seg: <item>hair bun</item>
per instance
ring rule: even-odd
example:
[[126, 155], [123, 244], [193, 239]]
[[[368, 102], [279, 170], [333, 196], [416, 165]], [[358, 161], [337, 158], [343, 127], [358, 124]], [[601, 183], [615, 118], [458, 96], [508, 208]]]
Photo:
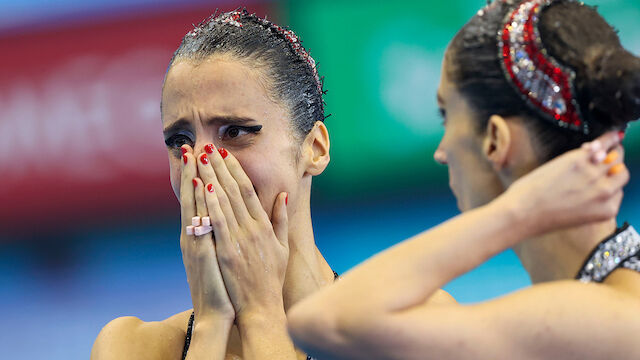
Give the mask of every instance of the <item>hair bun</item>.
[[640, 59], [621, 47], [611, 48], [604, 50], [600, 47], [595, 47], [593, 51], [592, 61], [587, 61], [586, 76], [584, 83], [587, 106], [583, 107], [584, 111], [588, 111], [592, 120], [605, 127], [625, 127], [627, 123], [640, 118]]

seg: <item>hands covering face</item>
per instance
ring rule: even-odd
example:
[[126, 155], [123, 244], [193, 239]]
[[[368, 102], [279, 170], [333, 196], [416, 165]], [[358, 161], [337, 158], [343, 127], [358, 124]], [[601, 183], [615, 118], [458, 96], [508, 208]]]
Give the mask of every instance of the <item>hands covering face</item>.
[[[188, 144], [182, 147], [183, 159], [180, 196], [182, 224], [181, 247], [196, 318], [215, 316], [236, 319], [247, 314], [262, 311], [266, 308], [283, 307], [282, 290], [289, 253], [287, 211], [288, 194], [282, 193], [277, 195], [270, 220], [261, 204], [250, 180], [235, 157], [223, 148], [218, 149], [212, 144], [204, 146], [205, 152], [196, 155]], [[209, 217], [212, 231], [204, 234], [187, 234], [187, 226], [192, 226], [193, 217]]]

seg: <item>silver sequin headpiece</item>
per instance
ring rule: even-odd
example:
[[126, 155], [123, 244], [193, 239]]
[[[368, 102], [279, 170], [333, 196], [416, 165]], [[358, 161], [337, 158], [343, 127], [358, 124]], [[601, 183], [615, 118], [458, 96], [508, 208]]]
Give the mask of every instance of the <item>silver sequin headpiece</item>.
[[311, 57], [309, 53], [302, 45], [300, 39], [292, 30], [281, 27], [267, 20], [254, 14], [251, 14], [245, 9], [223, 13], [217, 16], [213, 16], [204, 24], [198, 26], [187, 34], [188, 36], [197, 37], [202, 30], [202, 26], [212, 26], [216, 24], [228, 25], [240, 28], [243, 27], [242, 21], [253, 21], [261, 25], [266, 29], [282, 37], [286, 41], [297, 56], [307, 63], [311, 69], [315, 79], [317, 87], [320, 93], [324, 93], [321, 79], [318, 72], [315, 60]]
[[524, 0], [505, 18], [504, 25], [498, 33], [499, 56], [505, 74], [508, 80], [522, 96], [525, 101], [547, 119], [562, 127], [573, 129], [588, 134], [589, 130], [588, 124], [582, 119], [578, 105], [575, 99], [574, 80], [576, 75], [572, 69], [563, 66], [548, 53], [542, 43], [538, 27], [540, 13], [546, 7], [554, 3], [554, 0]]

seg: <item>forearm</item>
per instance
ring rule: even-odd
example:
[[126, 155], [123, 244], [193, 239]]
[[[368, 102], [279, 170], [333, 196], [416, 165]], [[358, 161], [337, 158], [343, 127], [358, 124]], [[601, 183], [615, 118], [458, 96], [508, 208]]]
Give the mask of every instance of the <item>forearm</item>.
[[238, 328], [241, 339], [243, 351], [243, 358], [249, 360], [263, 359], [268, 360], [274, 359], [291, 360], [296, 359], [296, 353], [292, 341], [288, 335], [286, 317], [283, 307], [279, 307], [273, 310], [267, 310], [255, 311], [238, 318]]
[[186, 360], [222, 360], [225, 358], [229, 336], [233, 321], [229, 319], [195, 319], [193, 329], [191, 340], [187, 354]]
[[521, 216], [515, 207], [504, 198], [499, 198], [490, 204], [465, 213], [393, 247], [367, 261], [345, 275], [336, 284], [323, 289], [293, 308], [289, 313], [290, 327], [293, 337], [302, 344], [314, 343], [320, 347], [335, 346], [343, 341], [350, 342], [357, 332], [379, 323], [380, 317], [423, 304], [439, 289], [451, 280], [477, 266], [492, 256], [530, 235], [526, 217]]

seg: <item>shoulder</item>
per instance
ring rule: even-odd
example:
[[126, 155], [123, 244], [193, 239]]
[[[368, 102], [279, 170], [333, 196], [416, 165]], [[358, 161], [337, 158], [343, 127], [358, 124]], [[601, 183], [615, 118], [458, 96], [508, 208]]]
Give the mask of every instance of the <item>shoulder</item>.
[[100, 332], [94, 344], [91, 354], [91, 360], [130, 359], [180, 359], [182, 354], [188, 321], [192, 310], [187, 310], [161, 321], [145, 322], [134, 316], [119, 317], [109, 322]]

